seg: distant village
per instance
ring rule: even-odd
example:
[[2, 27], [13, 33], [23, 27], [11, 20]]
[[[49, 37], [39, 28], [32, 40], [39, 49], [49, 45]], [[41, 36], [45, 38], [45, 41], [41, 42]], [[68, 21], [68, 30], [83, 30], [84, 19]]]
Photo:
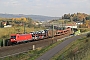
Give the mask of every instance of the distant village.
[[[38, 25], [43, 23], [39, 21], [35, 21], [31, 19], [30, 21], [26, 18], [24, 17], [20, 17], [22, 18], [14, 18], [4, 19], [3, 21], [3, 17], [1, 21], [0, 19], [0, 27], [3, 28], [12, 27], [17, 25], [20, 26], [24, 26], [24, 22], [26, 25], [28, 21], [30, 22], [30, 24], [34, 25]], [[32, 20], [32, 21], [31, 22], [31, 20]], [[28, 24], [29, 24], [29, 23], [28, 22]]]

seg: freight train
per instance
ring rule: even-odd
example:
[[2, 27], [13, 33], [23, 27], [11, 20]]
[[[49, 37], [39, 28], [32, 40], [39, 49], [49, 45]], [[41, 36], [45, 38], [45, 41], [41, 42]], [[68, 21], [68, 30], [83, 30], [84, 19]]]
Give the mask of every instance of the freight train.
[[11, 34], [10, 41], [12, 43], [17, 43], [27, 41], [40, 40], [40, 39], [51, 38], [57, 36], [65, 35], [66, 34], [71, 33], [71, 28], [67, 27], [69, 28], [67, 28], [63, 30], [49, 30], [49, 29], [37, 31], [35, 32], [31, 32], [27, 34], [18, 34], [20, 33], [15, 34]]

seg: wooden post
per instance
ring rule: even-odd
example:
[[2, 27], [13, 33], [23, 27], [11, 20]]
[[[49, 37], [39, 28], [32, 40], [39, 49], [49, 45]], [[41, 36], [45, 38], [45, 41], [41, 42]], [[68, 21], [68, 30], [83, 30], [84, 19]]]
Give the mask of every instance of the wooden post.
[[25, 25], [26, 25], [24, 22], [24, 35], [26, 33], [25, 29]]
[[54, 36], [54, 25], [52, 25], [52, 42], [53, 44]]
[[35, 45], [33, 45], [33, 50], [35, 50]]

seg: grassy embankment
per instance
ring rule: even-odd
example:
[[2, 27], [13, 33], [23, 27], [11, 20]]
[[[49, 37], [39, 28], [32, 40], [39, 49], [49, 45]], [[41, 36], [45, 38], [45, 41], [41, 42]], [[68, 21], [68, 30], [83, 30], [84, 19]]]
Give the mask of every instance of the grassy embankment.
[[90, 37], [83, 37], [83, 38], [76, 40], [63, 49], [63, 50], [54, 56], [51, 60], [90, 60], [89, 56], [90, 58], [90, 40], [89, 42], [90, 38]]

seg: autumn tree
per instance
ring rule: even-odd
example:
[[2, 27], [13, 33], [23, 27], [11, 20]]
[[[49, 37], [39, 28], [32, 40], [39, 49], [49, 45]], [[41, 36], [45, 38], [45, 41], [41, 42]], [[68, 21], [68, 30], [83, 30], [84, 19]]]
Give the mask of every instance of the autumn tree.
[[62, 16], [62, 19], [70, 19], [71, 22], [71, 20], [74, 21], [78, 21], [85, 22], [85, 20], [90, 20], [90, 15], [88, 15], [84, 13], [78, 13], [74, 14], [76, 13], [72, 14], [68, 13], [70, 14], [64, 14], [64, 16]]
[[85, 18], [86, 20], [90, 20], [90, 15]]
[[27, 18], [28, 21], [27, 25], [28, 23], [28, 27], [32, 27], [33, 25], [33, 20], [31, 18]]

